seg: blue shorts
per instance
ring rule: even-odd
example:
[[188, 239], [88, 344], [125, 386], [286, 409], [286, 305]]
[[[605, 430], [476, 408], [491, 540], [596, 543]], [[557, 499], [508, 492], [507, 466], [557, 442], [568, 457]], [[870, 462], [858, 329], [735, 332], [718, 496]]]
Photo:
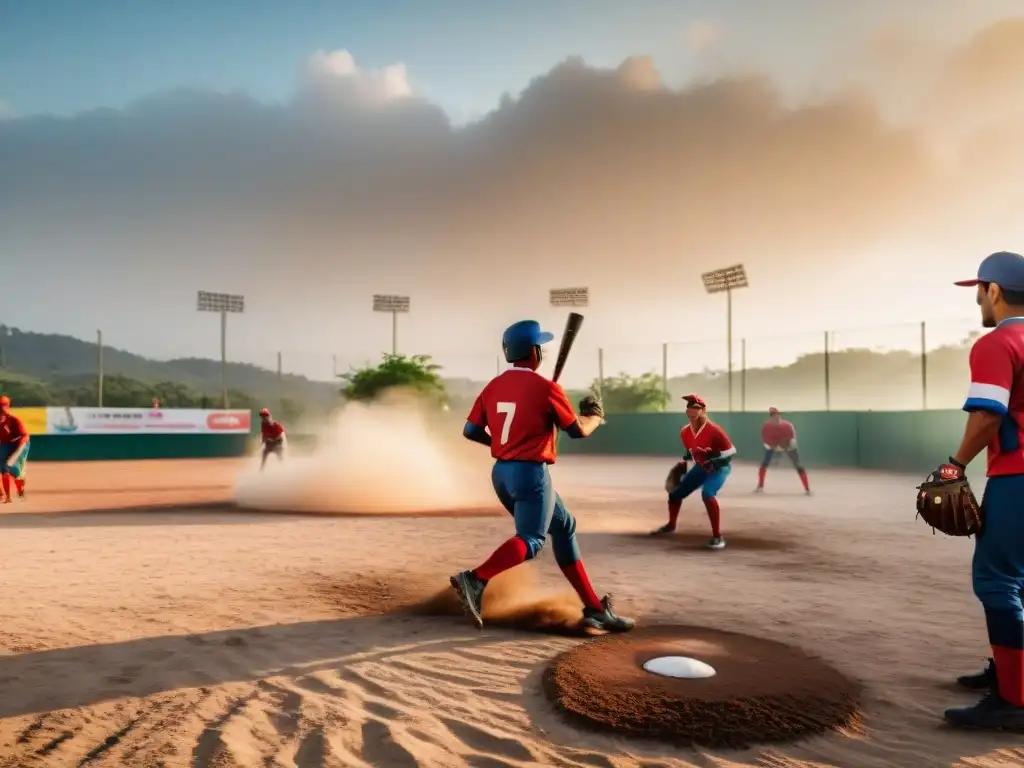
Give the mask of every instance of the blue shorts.
[[669, 499], [675, 501], [681, 501], [697, 490], [701, 488], [703, 499], [715, 498], [726, 482], [731, 472], [731, 465], [727, 465], [710, 473], [705, 472], [700, 466], [695, 466], [689, 470], [679, 483], [669, 494]]
[[15, 444], [6, 444], [0, 445], [0, 475], [8, 474], [17, 479], [23, 478], [26, 471], [26, 465], [30, 447], [30, 440], [25, 445], [18, 458], [11, 466], [7, 467], [7, 461], [19, 447]]
[[496, 461], [492, 469], [492, 484], [499, 500], [514, 519], [516, 535], [527, 544], [528, 559], [535, 557], [542, 550], [547, 536], [551, 537], [552, 547], [556, 561], [560, 567], [569, 566], [581, 559], [576, 538], [576, 524], [559, 495], [555, 493], [547, 464], [540, 462]]

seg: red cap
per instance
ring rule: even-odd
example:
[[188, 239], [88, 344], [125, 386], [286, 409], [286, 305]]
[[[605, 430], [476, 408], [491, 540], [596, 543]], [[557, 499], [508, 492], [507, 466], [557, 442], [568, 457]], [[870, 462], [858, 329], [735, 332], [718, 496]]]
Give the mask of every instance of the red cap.
[[697, 394], [687, 394], [681, 398], [687, 402], [687, 408], [706, 408], [706, 403]]
[[270, 411], [268, 409], [264, 408], [259, 411], [259, 414], [261, 417], [270, 415]]
[[773, 416], [775, 415], [779, 415], [780, 413], [779, 409], [775, 407], [770, 407], [768, 410], [769, 415]]

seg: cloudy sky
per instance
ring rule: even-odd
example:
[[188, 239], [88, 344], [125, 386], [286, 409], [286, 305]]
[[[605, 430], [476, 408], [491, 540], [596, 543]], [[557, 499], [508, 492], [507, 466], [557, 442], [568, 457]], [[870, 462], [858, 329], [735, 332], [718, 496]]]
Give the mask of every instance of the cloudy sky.
[[[578, 366], [596, 366], [596, 346], [608, 348], [607, 368], [660, 367], [660, 342], [673, 342], [673, 369], [723, 363], [724, 301], [702, 294], [701, 271], [745, 262], [752, 287], [736, 297], [735, 333], [747, 337], [756, 362], [816, 345], [827, 327], [850, 344], [912, 343], [915, 319], [973, 318], [972, 297], [950, 287], [991, 250], [1024, 249], [1024, 15], [1018, 0], [686, 0], [625, 3], [583, 0], [483, 4], [452, 0], [385, 0], [372, 4], [331, 2], [78, 0], [0, 1], [0, 264], [6, 287], [0, 323], [91, 338], [99, 327], [109, 344], [158, 357], [218, 354], [217, 319], [194, 312], [196, 289], [245, 293], [248, 313], [232, 320], [231, 357], [270, 366], [281, 349], [288, 368], [319, 376], [390, 347], [390, 318], [369, 312], [372, 293], [409, 294], [414, 312], [399, 324], [401, 349], [434, 353], [455, 373], [488, 374], [503, 326], [526, 315], [559, 326], [565, 316], [546, 307], [549, 287], [587, 285], [593, 292]], [[887, 323], [907, 323], [897, 332], [855, 330]]]

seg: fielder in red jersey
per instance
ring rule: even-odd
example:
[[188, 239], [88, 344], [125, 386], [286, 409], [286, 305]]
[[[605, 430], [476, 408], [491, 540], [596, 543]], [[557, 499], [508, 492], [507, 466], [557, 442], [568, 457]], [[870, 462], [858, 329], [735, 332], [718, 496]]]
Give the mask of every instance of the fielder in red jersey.
[[984, 672], [958, 677], [958, 684], [986, 694], [975, 706], [947, 708], [943, 716], [951, 725], [972, 729], [1024, 731], [1024, 531], [1024, 255], [999, 251], [982, 260], [976, 278], [956, 284], [975, 287], [983, 327], [993, 329], [974, 343], [969, 360], [971, 382], [963, 408], [969, 414], [960, 446], [935, 472], [942, 480], [957, 481], [966, 477], [966, 468], [982, 451], [987, 451], [987, 480], [981, 505], [984, 526], [974, 540], [972, 587], [984, 610], [988, 639], [992, 654]]
[[285, 429], [281, 423], [274, 420], [269, 410], [265, 408], [260, 411], [261, 427], [261, 437], [262, 451], [260, 468], [263, 472], [269, 454], [277, 455], [279, 461], [283, 461], [284, 446], [286, 441]]
[[579, 418], [560, 385], [536, 373], [542, 359], [541, 346], [553, 339], [551, 334], [542, 332], [537, 321], [522, 321], [507, 328], [502, 340], [506, 360], [514, 366], [487, 384], [472, 407], [462, 434], [468, 439], [488, 446], [495, 461], [491, 474], [492, 484], [499, 501], [513, 517], [516, 532], [477, 568], [459, 572], [449, 580], [465, 610], [479, 629], [483, 626], [482, 596], [490, 579], [538, 555], [550, 535], [555, 560], [583, 603], [582, 622], [585, 627], [622, 632], [633, 628], [634, 620], [614, 614], [609, 596], [598, 597], [583, 565], [576, 537], [574, 519], [554, 489], [548, 468], [556, 459], [556, 430], [561, 429], [572, 439], [586, 438], [603, 423], [603, 408], [598, 398], [591, 396], [581, 400]]
[[792, 463], [800, 479], [806, 494], [810, 496], [809, 482], [806, 471], [801, 464], [797, 444], [795, 427], [788, 421], [782, 418], [780, 411], [772, 406], [769, 410], [769, 418], [762, 427], [761, 435], [765, 450], [763, 461], [758, 473], [758, 484], [754, 492], [763, 492], [765, 479], [767, 470], [773, 458], [780, 452], [785, 452]]
[[684, 460], [691, 459], [696, 463], [683, 477], [677, 486], [669, 491], [668, 504], [669, 520], [667, 524], [653, 531], [651, 535], [663, 535], [675, 532], [682, 501], [698, 489], [702, 489], [702, 497], [712, 530], [712, 536], [707, 545], [710, 549], [720, 550], [726, 546], [720, 527], [720, 509], [717, 496], [731, 473], [731, 462], [736, 453], [732, 441], [721, 427], [708, 419], [705, 402], [698, 395], [690, 394], [683, 397], [687, 404], [686, 412], [689, 423], [680, 430], [680, 438], [685, 450]]
[[0, 398], [0, 484], [0, 503], [12, 503], [11, 478], [13, 478], [16, 491], [20, 499], [25, 497], [25, 470], [30, 447], [30, 435], [22, 420], [10, 412], [11, 400], [3, 394]]

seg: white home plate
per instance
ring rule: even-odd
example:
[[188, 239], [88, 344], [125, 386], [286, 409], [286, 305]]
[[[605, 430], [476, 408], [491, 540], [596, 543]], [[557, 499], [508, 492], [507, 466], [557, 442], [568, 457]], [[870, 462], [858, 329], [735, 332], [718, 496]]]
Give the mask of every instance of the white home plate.
[[652, 659], [643, 664], [643, 669], [653, 674], [675, 678], [692, 679], [699, 679], [713, 677], [716, 673], [715, 669], [706, 663], [692, 658], [680, 656], [666, 656]]

